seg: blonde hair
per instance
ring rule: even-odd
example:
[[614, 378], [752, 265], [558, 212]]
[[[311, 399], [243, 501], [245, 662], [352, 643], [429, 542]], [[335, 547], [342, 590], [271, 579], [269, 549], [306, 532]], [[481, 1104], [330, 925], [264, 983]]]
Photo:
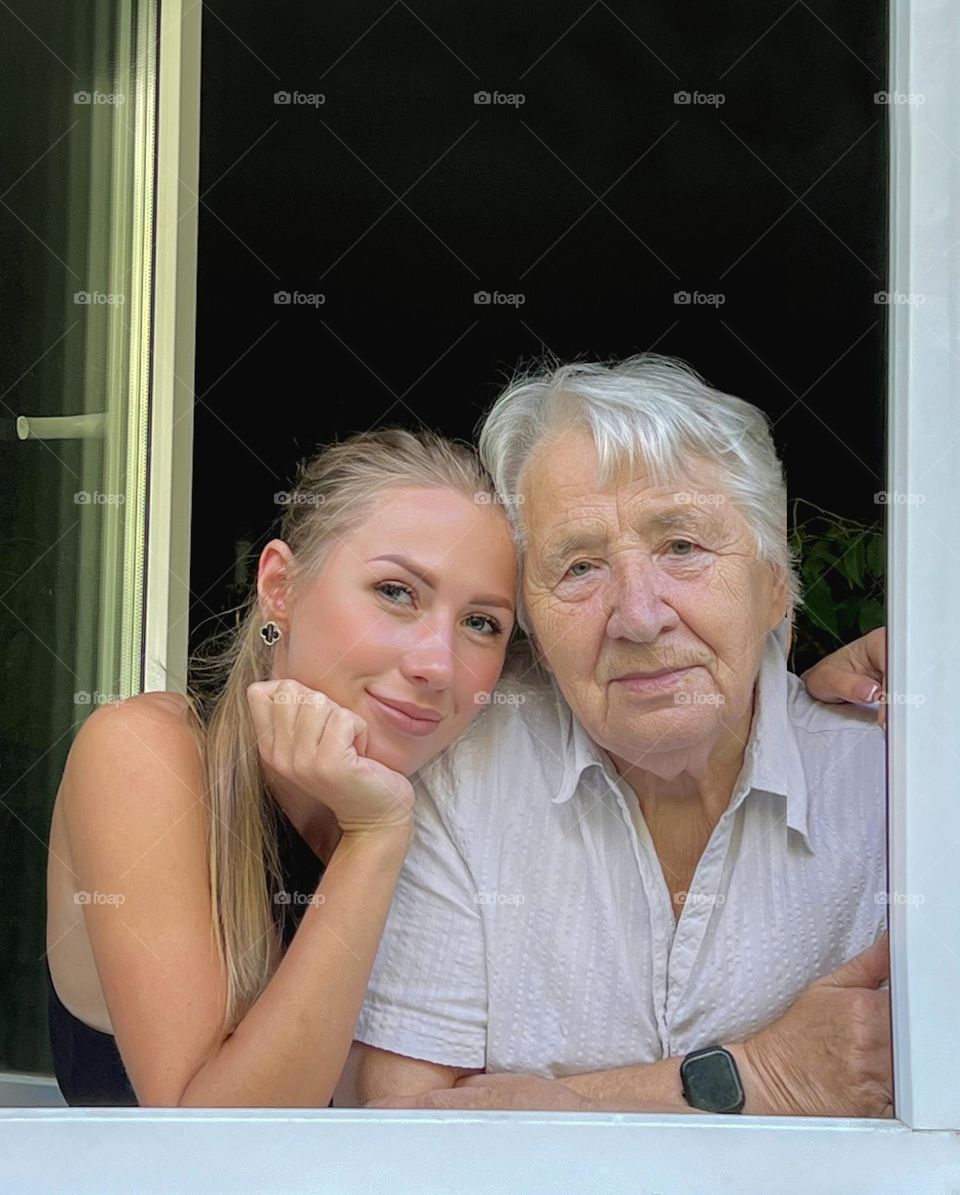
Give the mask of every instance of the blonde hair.
[[[203, 748], [209, 820], [209, 864], [214, 934], [228, 980], [223, 1032], [230, 1033], [254, 1003], [280, 961], [282, 943], [273, 897], [283, 886], [278, 847], [278, 809], [263, 780], [254, 729], [247, 705], [247, 686], [271, 678], [271, 651], [259, 633], [264, 620], [255, 581], [245, 601], [236, 610], [236, 627], [211, 639], [191, 661], [188, 693], [192, 726]], [[299, 465], [295, 488], [287, 497], [279, 534], [293, 552], [296, 579], [314, 580], [333, 547], [366, 519], [376, 498], [386, 490], [414, 485], [449, 489], [491, 506], [496, 494], [472, 447], [434, 434], [390, 428], [360, 433], [326, 447]]]

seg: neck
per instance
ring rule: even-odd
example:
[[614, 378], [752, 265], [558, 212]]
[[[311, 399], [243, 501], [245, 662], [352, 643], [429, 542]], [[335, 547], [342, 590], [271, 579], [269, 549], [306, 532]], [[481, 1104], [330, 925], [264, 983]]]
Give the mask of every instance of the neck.
[[753, 698], [735, 724], [722, 726], [713, 737], [695, 746], [654, 753], [645, 753], [631, 759], [610, 753], [615, 766], [634, 792], [659, 850], [658, 834], [675, 853], [686, 856], [696, 850], [696, 859], [732, 798], [735, 783], [742, 769], [753, 713]]

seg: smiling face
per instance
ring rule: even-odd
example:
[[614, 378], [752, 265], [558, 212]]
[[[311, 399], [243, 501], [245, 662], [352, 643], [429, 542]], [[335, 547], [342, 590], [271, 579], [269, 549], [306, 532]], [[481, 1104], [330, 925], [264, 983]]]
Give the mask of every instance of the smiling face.
[[725, 730], [745, 737], [766, 633], [782, 619], [786, 602], [784, 581], [759, 558], [748, 523], [724, 493], [716, 467], [704, 461], [691, 462], [691, 481], [659, 487], [643, 476], [601, 489], [592, 437], [585, 431], [570, 428], [541, 447], [523, 478], [523, 515], [528, 541], [523, 590], [532, 630], [545, 664], [553, 673], [566, 700], [593, 739], [616, 758], [654, 769], [657, 756], [712, 749]]
[[278, 594], [265, 612], [283, 625], [286, 633], [274, 650], [274, 677], [289, 677], [323, 693], [363, 718], [368, 725], [367, 756], [409, 776], [461, 735], [498, 679], [512, 628], [516, 574], [514, 548], [505, 517], [495, 504], [482, 504], [449, 489], [412, 487], [387, 490], [378, 497], [364, 522], [340, 541], [321, 566], [320, 576], [294, 587], [292, 599], [286, 605], [279, 592], [292, 556], [284, 541], [271, 541], [261, 556], [259, 583], [261, 595]]

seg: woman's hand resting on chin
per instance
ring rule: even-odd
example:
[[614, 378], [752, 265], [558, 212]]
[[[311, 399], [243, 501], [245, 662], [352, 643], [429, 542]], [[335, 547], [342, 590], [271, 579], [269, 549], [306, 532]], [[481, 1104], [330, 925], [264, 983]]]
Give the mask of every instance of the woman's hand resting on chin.
[[313, 846], [330, 820], [326, 812], [332, 813], [344, 834], [366, 833], [386, 829], [411, 828], [415, 793], [407, 777], [366, 756], [367, 726], [365, 720], [323, 694], [289, 678], [252, 683], [247, 690], [248, 704], [255, 730], [263, 775], [276, 800], [301, 836]]

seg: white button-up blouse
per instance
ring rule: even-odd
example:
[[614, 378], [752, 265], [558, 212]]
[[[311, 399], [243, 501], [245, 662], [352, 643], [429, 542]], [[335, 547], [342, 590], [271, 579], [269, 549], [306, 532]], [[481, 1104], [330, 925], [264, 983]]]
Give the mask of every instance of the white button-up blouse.
[[416, 829], [399, 881], [356, 1032], [357, 1040], [400, 1054], [454, 1066], [555, 1077], [658, 1060], [716, 1042], [742, 1041], [778, 1017], [807, 985], [871, 944], [885, 926], [885, 749], [873, 709], [817, 704], [790, 673], [777, 636], [770, 634], [761, 665], [754, 716], [741, 775], [703, 854], [678, 920], [637, 800], [608, 757], [583, 730], [549, 677], [517, 674], [502, 680], [488, 706], [462, 738], [417, 777]]

